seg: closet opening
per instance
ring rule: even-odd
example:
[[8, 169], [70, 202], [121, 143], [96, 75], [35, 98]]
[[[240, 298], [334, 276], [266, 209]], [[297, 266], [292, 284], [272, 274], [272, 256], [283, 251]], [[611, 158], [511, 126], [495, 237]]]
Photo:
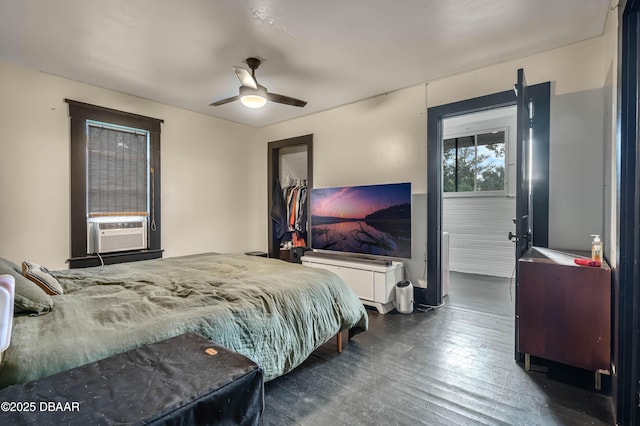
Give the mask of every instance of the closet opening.
[[312, 153], [313, 135], [306, 135], [287, 139], [269, 142], [268, 147], [268, 210], [269, 214], [268, 223], [268, 256], [285, 260], [297, 262], [308, 245], [309, 241], [308, 222], [309, 214], [308, 193], [313, 186]]

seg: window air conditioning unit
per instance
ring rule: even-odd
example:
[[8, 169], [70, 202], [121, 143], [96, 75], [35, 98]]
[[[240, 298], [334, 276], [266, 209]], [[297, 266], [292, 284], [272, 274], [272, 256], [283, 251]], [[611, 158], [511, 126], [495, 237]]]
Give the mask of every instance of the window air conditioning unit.
[[146, 217], [102, 217], [88, 219], [88, 253], [103, 253], [123, 251], [143, 249], [147, 249], [147, 221]]

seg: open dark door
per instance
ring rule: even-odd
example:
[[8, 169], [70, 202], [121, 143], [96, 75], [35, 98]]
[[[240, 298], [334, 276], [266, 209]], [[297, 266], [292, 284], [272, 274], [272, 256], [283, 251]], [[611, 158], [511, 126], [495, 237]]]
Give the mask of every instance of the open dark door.
[[517, 111], [516, 168], [516, 216], [514, 220], [516, 231], [515, 235], [510, 233], [509, 237], [515, 244], [516, 272], [515, 301], [515, 360], [521, 359], [518, 351], [519, 331], [519, 308], [518, 304], [519, 270], [518, 261], [527, 251], [531, 247], [533, 240], [533, 188], [531, 184], [532, 164], [531, 160], [533, 132], [532, 124], [534, 108], [533, 101], [528, 95], [528, 89], [523, 68], [517, 71], [517, 82], [515, 86]]
[[516, 235], [512, 237], [516, 246], [516, 260], [520, 259], [531, 246], [533, 239], [533, 222], [531, 174], [531, 142], [532, 136], [533, 102], [527, 94], [528, 90], [523, 68], [517, 71], [517, 82], [515, 86], [517, 101], [517, 137], [516, 166], [517, 170], [516, 187]]

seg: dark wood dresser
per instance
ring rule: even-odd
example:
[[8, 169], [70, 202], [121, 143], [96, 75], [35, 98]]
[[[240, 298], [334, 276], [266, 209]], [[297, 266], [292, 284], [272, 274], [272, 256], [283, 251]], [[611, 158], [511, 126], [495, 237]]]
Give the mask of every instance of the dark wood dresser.
[[529, 369], [531, 355], [581, 368], [595, 372], [595, 388], [600, 389], [601, 374], [610, 374], [611, 330], [611, 272], [609, 266], [603, 261], [601, 267], [580, 266], [574, 263], [575, 258], [584, 256], [543, 248], [533, 247], [519, 261], [518, 316], [518, 351], [525, 354], [525, 369]]

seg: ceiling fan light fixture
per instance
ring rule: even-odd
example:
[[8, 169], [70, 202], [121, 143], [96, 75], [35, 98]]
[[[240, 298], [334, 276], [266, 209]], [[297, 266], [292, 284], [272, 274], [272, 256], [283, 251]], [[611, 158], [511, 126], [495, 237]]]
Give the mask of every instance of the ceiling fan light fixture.
[[246, 62], [251, 71], [241, 67], [233, 67], [236, 75], [241, 84], [238, 96], [233, 96], [213, 102], [209, 105], [216, 107], [238, 100], [246, 107], [255, 109], [263, 107], [267, 101], [297, 107], [304, 107], [307, 103], [306, 101], [274, 93], [269, 93], [266, 88], [258, 83], [255, 76], [255, 72], [261, 62], [258, 58], [247, 58]]
[[263, 107], [267, 101], [267, 91], [265, 87], [259, 85], [257, 89], [250, 88], [252, 87], [240, 86], [240, 100], [244, 106], [255, 109]]

